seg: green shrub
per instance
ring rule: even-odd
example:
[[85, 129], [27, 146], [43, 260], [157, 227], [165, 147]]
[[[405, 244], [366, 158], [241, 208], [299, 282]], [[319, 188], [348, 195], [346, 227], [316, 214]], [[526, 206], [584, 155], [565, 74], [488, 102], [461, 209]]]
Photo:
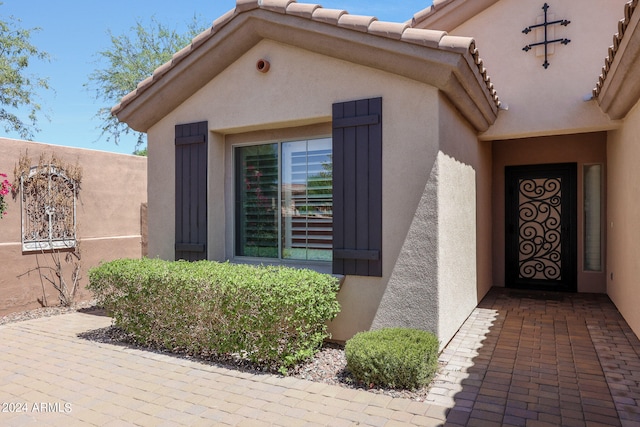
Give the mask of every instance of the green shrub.
[[207, 261], [191, 262], [171, 262], [154, 259], [124, 259], [101, 264], [89, 272], [89, 287], [99, 304], [113, 316], [115, 325], [130, 333], [140, 344], [160, 346], [173, 350], [177, 349], [196, 354], [206, 353], [221, 356], [235, 355], [266, 369], [284, 371], [297, 363], [313, 356], [328, 336], [327, 322], [335, 317], [340, 309], [337, 300], [338, 282], [334, 277], [308, 270], [279, 267], [240, 265]]
[[402, 389], [418, 389], [427, 385], [437, 370], [439, 344], [437, 338], [431, 333], [426, 331], [406, 328], [387, 328], [373, 331], [361, 332], [346, 342], [345, 353], [348, 369], [355, 379], [368, 385], [374, 385]]

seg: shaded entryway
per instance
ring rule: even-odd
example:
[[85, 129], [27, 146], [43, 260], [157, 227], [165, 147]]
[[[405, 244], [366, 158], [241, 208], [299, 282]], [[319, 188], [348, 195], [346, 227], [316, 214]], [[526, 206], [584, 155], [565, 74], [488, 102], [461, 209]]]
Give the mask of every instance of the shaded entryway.
[[429, 395], [428, 402], [452, 408], [447, 417], [447, 425], [585, 426], [590, 425], [613, 426], [640, 425], [640, 342], [607, 296], [603, 294], [574, 294], [493, 288], [474, 311], [441, 355], [442, 366]]

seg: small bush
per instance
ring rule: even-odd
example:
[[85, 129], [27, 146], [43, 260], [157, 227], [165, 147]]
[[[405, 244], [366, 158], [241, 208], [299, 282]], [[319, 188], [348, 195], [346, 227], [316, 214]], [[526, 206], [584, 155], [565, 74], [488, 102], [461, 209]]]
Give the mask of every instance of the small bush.
[[355, 379], [366, 384], [401, 389], [419, 389], [428, 384], [437, 370], [438, 351], [439, 345], [437, 338], [431, 333], [426, 331], [406, 328], [387, 328], [383, 329], [358, 333], [346, 343], [345, 352], [347, 367]]
[[171, 262], [155, 259], [129, 260], [110, 261], [90, 270], [88, 288], [93, 292], [98, 303], [110, 312], [116, 325], [132, 335], [141, 344], [160, 346], [173, 350], [179, 349], [193, 354], [234, 355], [266, 369], [284, 371], [297, 363], [313, 356], [328, 336], [327, 322], [335, 317], [339, 311], [337, 299], [338, 282], [332, 276], [302, 269], [240, 265], [207, 261], [191, 262]]

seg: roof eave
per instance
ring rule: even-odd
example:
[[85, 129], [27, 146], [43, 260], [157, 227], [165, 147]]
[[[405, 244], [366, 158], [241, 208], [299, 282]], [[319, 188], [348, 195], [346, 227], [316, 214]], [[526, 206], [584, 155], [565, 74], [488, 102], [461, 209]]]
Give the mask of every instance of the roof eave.
[[298, 47], [321, 54], [396, 74], [434, 86], [444, 92], [467, 120], [480, 132], [485, 131], [497, 118], [497, 97], [490, 87], [486, 73], [482, 73], [472, 39], [439, 35], [438, 46], [426, 46], [410, 40], [411, 32], [403, 33], [401, 39], [373, 34], [292, 15], [287, 15], [259, 8], [254, 8], [240, 13], [228, 14], [223, 25], [209, 36], [198, 36], [199, 44], [176, 54], [171, 64], [160, 67], [151, 78], [141, 83], [133, 93], [124, 98], [112, 111], [118, 118], [135, 130], [145, 132], [260, 41], [267, 39]]
[[620, 26], [624, 31], [619, 32], [614, 38], [614, 45], [610, 50], [610, 55], [603, 70], [598, 86], [594, 91], [597, 100], [603, 111], [613, 120], [619, 120], [624, 118], [640, 99], [640, 81], [635, 74], [640, 67], [640, 13], [635, 6], [638, 2], [628, 2], [626, 14], [630, 14], [627, 22], [621, 21]]

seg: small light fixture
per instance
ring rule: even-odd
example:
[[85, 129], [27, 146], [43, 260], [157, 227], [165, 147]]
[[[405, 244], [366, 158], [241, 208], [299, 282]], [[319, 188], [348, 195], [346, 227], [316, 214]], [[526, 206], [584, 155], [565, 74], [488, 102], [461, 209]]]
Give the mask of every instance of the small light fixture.
[[256, 66], [257, 71], [261, 72], [262, 73], [266, 73], [268, 72], [270, 68], [270, 62], [264, 59], [261, 59], [257, 61]]

